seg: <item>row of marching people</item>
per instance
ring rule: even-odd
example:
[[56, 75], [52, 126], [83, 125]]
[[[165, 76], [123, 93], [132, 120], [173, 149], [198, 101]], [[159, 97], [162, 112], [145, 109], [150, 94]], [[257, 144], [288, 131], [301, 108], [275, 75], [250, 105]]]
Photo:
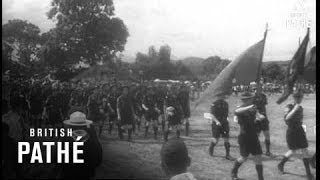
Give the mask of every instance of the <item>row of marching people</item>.
[[[270, 131], [269, 122], [266, 111], [267, 99], [266, 95], [262, 93], [257, 93], [253, 94], [249, 92], [244, 92], [241, 96], [241, 104], [234, 110], [235, 120], [240, 126], [240, 131], [238, 136], [239, 152], [239, 158], [237, 158], [231, 171], [231, 176], [233, 180], [238, 180], [238, 169], [247, 159], [249, 155], [253, 155], [259, 180], [264, 180], [263, 172], [262, 155], [263, 154], [259, 139], [259, 135], [262, 131], [264, 133], [266, 150], [265, 155], [271, 158], [273, 158], [270, 148], [271, 141], [270, 138]], [[287, 125], [286, 138], [287, 145], [289, 150], [283, 157], [277, 167], [280, 174], [284, 174], [284, 166], [291, 156], [295, 154], [298, 150], [302, 152], [302, 160], [306, 171], [307, 179], [310, 180], [314, 179], [309, 166], [316, 168], [316, 153], [312, 156], [309, 155], [308, 148], [308, 143], [305, 132], [302, 126], [303, 124], [303, 108], [301, 104], [303, 97], [303, 93], [301, 89], [297, 89], [293, 94], [294, 102], [286, 106], [284, 117], [284, 121]], [[211, 117], [209, 117], [212, 121], [212, 140], [209, 147], [209, 154], [213, 156], [215, 146], [218, 142], [220, 137], [224, 137], [224, 145], [226, 152], [225, 158], [229, 160], [233, 159], [230, 155], [229, 130], [229, 124], [228, 119], [229, 107], [224, 97], [222, 97], [217, 99], [212, 103], [210, 108], [211, 112]]]
[[152, 130], [154, 139], [158, 138], [160, 127], [164, 135], [164, 140], [166, 141], [171, 130], [175, 130], [177, 137], [180, 137], [181, 125], [185, 123], [187, 136], [189, 132], [189, 119], [190, 115], [189, 92], [186, 86], [157, 86], [159, 87], [150, 86], [146, 87], [142, 86], [133, 94], [129, 86], [123, 86], [121, 89], [122, 93], [118, 98], [114, 98], [112, 105], [110, 100], [106, 99], [106, 103], [109, 107], [109, 133], [111, 133], [113, 124], [117, 124], [120, 139], [123, 139], [123, 131], [127, 131], [128, 135], [128, 140], [132, 141], [132, 133], [141, 130], [142, 122], [144, 122], [144, 136], [147, 137], [150, 130]]
[[87, 116], [87, 118], [93, 121], [98, 130], [100, 136], [106, 125], [110, 135], [114, 129], [118, 130], [119, 139], [123, 139], [123, 132], [127, 130], [130, 141], [132, 137], [132, 133], [136, 132], [144, 126], [144, 133], [146, 138], [152, 129], [153, 130], [154, 138], [158, 139], [159, 129], [161, 128], [165, 135], [165, 139], [170, 130], [175, 128], [178, 137], [182, 128], [181, 125], [185, 123], [187, 136], [189, 132], [189, 124], [190, 110], [189, 106], [190, 100], [190, 86], [183, 84], [160, 84], [150, 83], [146, 85], [141, 84], [127, 83], [129, 85], [124, 85], [114, 82], [95, 85], [87, 83], [60, 82], [58, 81], [50, 82], [39, 79], [20, 79], [1, 82], [5, 90], [2, 91], [2, 99], [10, 104], [17, 104], [16, 109], [22, 120], [24, 125], [37, 128], [44, 127], [61, 127], [63, 120], [67, 119], [72, 112], [79, 111], [84, 112]]

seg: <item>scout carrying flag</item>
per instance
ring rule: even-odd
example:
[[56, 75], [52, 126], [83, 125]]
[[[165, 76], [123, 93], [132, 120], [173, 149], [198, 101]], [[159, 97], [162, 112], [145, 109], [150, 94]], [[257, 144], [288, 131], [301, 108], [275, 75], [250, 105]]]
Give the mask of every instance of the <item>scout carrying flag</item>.
[[266, 29], [263, 39], [255, 44], [251, 46], [241, 54], [226, 67], [223, 70], [215, 79], [205, 91], [203, 94], [195, 104], [193, 110], [201, 103], [206, 100], [210, 100], [214, 101], [221, 98], [224, 98], [232, 93], [232, 88], [233, 84], [249, 85], [250, 82], [256, 81], [260, 73], [261, 65], [267, 31]]
[[290, 62], [287, 68], [286, 77], [286, 85], [283, 93], [281, 97], [277, 100], [277, 104], [281, 104], [282, 102], [286, 100], [293, 91], [294, 83], [295, 85], [296, 80], [302, 77], [304, 70], [305, 59], [306, 51], [309, 39], [309, 29], [308, 27], [307, 33], [305, 37], [299, 47], [297, 51]]

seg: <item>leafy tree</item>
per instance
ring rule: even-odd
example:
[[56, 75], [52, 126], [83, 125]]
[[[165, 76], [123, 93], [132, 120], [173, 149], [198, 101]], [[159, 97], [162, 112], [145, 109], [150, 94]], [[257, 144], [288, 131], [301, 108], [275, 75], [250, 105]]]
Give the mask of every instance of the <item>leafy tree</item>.
[[27, 65], [29, 65], [31, 60], [33, 59], [32, 55], [36, 55], [35, 54], [38, 49], [37, 45], [40, 43], [40, 31], [39, 27], [33, 24], [23, 20], [17, 19], [12, 19], [14, 20], [9, 20], [6, 24], [2, 25], [2, 40], [12, 45], [17, 47], [16, 50], [18, 51], [19, 61]]
[[159, 55], [157, 54], [159, 54], [155, 48], [154, 46], [150, 46], [148, 50], [148, 55], [151, 59], [156, 60], [157, 60], [157, 59]]
[[285, 77], [284, 72], [278, 64], [273, 63], [268, 66], [264, 68], [263, 68], [262, 72], [262, 76], [268, 81], [283, 81]]
[[170, 46], [168, 45], [164, 45], [160, 47], [159, 54], [159, 60], [162, 62], [170, 62], [171, 50]]
[[211, 76], [212, 75], [214, 77], [220, 73], [230, 62], [229, 60], [223, 59], [222, 59], [218, 56], [213, 56], [208, 58], [202, 62], [203, 72], [203, 74], [207, 76]]
[[79, 61], [92, 65], [102, 62], [107, 62], [114, 58], [118, 52], [123, 52], [125, 44], [129, 35], [127, 28], [121, 19], [114, 17], [114, 6], [112, 0], [52, 0], [50, 10], [47, 14], [49, 19], [56, 20], [57, 22], [55, 30], [51, 32], [53, 34], [46, 34], [46, 37], [52, 37], [55, 39], [54, 44], [48, 44], [52, 53], [58, 52], [64, 55], [64, 59], [66, 66], [70, 66], [79, 63]]
[[175, 70], [176, 74], [176, 77], [180, 78], [178, 79], [188, 80], [193, 79], [195, 77], [189, 68], [186, 66], [180, 61], [178, 61], [175, 66], [176, 72]]

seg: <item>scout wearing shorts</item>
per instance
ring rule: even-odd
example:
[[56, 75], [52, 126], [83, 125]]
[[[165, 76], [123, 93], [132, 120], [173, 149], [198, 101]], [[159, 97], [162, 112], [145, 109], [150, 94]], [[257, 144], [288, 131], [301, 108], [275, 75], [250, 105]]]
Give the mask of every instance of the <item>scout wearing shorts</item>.
[[176, 132], [176, 136], [179, 137], [180, 137], [180, 133], [182, 114], [182, 109], [181, 104], [180, 104], [176, 95], [176, 92], [170, 87], [169, 87], [167, 96], [166, 96], [164, 104], [164, 109], [166, 112], [166, 123], [165, 127], [164, 140], [166, 141], [168, 140], [168, 136], [171, 130], [175, 130]]
[[[117, 100], [117, 108], [118, 122], [120, 125], [121, 130], [127, 131], [128, 131], [128, 139], [126, 140], [130, 141], [132, 140], [132, 136], [133, 126], [135, 116], [133, 106], [132, 100], [130, 96], [129, 95], [129, 88], [128, 86], [124, 86], [122, 89], [122, 94]], [[122, 131], [120, 133], [120, 139], [123, 139]]]
[[[114, 85], [110, 87], [110, 93], [108, 95], [107, 99], [107, 103], [109, 115], [109, 128], [108, 130], [110, 135], [111, 135], [113, 127], [113, 126], [116, 122], [117, 118], [117, 97], [118, 99], [117, 87]], [[119, 126], [118, 127], [118, 134], [120, 138], [120, 134], [121, 130]]]
[[285, 114], [284, 119], [288, 127], [287, 130], [286, 135], [286, 139], [289, 150], [284, 156], [280, 163], [278, 165], [278, 169], [280, 174], [284, 174], [284, 166], [285, 164], [293, 154], [295, 154], [297, 150], [301, 150], [302, 151], [303, 161], [305, 168], [308, 180], [314, 179], [313, 175], [311, 174], [309, 160], [308, 148], [308, 144], [305, 131], [304, 131], [302, 126], [303, 116], [303, 109], [301, 105], [300, 104], [303, 98], [303, 94], [301, 90], [297, 90], [293, 95], [294, 100], [294, 104], [289, 104], [286, 106], [286, 110]]
[[212, 130], [212, 142], [210, 143], [209, 152], [210, 155], [213, 156], [214, 148], [215, 146], [218, 142], [220, 137], [224, 137], [224, 146], [226, 151], [226, 155], [225, 158], [229, 160], [231, 159], [229, 152], [230, 152], [229, 133], [229, 124], [227, 119], [228, 117], [228, 111], [229, 109], [228, 104], [225, 100], [221, 99], [218, 99], [218, 100], [211, 104], [211, 114], [214, 116], [212, 122], [211, 126]]
[[232, 180], [238, 180], [237, 174], [239, 168], [247, 159], [251, 153], [254, 157], [258, 179], [263, 180], [263, 173], [262, 156], [261, 158], [262, 151], [256, 130], [255, 125], [255, 121], [263, 119], [263, 115], [259, 114], [256, 107], [253, 103], [253, 96], [248, 92], [244, 92], [241, 97], [242, 104], [235, 110], [235, 114], [238, 120], [238, 124], [240, 125], [240, 133], [238, 137], [238, 141], [240, 149], [240, 157], [236, 160], [233, 168], [231, 174]]
[[183, 115], [185, 124], [185, 131], [187, 137], [189, 133], [189, 129], [190, 123], [189, 125], [190, 111], [190, 102], [189, 91], [188, 87], [184, 84], [182, 84], [180, 88], [180, 90], [178, 96], [179, 101], [181, 105], [183, 111]]
[[269, 125], [269, 121], [267, 117], [266, 111], [267, 99], [266, 95], [262, 93], [256, 93], [254, 99], [254, 104], [256, 105], [258, 112], [264, 116], [266, 117], [263, 120], [259, 121], [256, 122], [256, 125], [258, 136], [262, 130], [263, 133], [265, 138], [266, 153], [264, 153], [268, 156], [271, 156], [270, 147], [270, 138]]
[[151, 88], [153, 87], [148, 87], [147, 93], [144, 97], [143, 99], [142, 106], [144, 110], [145, 113], [144, 114], [146, 120], [145, 129], [145, 137], [146, 137], [148, 133], [148, 129], [150, 124], [153, 126], [154, 134], [154, 139], [157, 139], [158, 127], [158, 118], [160, 111], [158, 107], [157, 108], [156, 99], [154, 94], [154, 90]]

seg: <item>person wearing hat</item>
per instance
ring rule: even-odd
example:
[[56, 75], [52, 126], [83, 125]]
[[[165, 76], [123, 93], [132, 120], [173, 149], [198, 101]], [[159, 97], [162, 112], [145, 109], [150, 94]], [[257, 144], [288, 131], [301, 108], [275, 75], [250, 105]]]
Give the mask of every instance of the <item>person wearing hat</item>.
[[284, 173], [284, 166], [285, 164], [293, 154], [295, 154], [297, 150], [301, 150], [302, 152], [302, 158], [305, 168], [308, 180], [310, 180], [314, 178], [312, 174], [311, 173], [310, 168], [308, 148], [308, 142], [306, 136], [306, 134], [302, 126], [303, 116], [303, 108], [301, 104], [303, 97], [303, 93], [300, 88], [293, 93], [294, 103], [286, 105], [284, 120], [288, 127], [287, 130], [286, 135], [286, 139], [289, 150], [284, 156], [278, 166], [279, 173], [282, 174]]
[[257, 88], [254, 97], [254, 104], [256, 105], [258, 112], [264, 116], [265, 118], [260, 121], [257, 121], [256, 124], [256, 128], [258, 135], [262, 132], [260, 131], [262, 131], [265, 138], [266, 153], [266, 156], [271, 156], [270, 147], [270, 139], [269, 122], [266, 112], [267, 98], [265, 94], [259, 91], [261, 91], [261, 87], [257, 87], [259, 88], [259, 90], [258, 92]]
[[54, 87], [51, 92], [49, 96], [47, 98], [45, 102], [44, 112], [43, 114], [45, 115], [44, 119], [48, 118], [47, 119], [49, 124], [53, 126], [54, 127], [59, 123], [61, 123], [63, 119], [62, 113], [62, 109], [60, 95], [59, 91], [58, 86], [52, 86]]
[[136, 102], [136, 98], [135, 96], [137, 92], [139, 89], [138, 85], [135, 83], [131, 82], [129, 89], [129, 95], [133, 104], [134, 114], [136, 114], [136, 117], [134, 118], [133, 127], [133, 133], [137, 133], [137, 126], [141, 126], [138, 124], [140, 124], [140, 120], [137, 115]]
[[[60, 141], [63, 142], [69, 142], [72, 146], [72, 142], [79, 141], [84, 142], [84, 145], [82, 146], [83, 154], [78, 155], [78, 158], [84, 160], [84, 163], [56, 163], [56, 169], [60, 170], [59, 178], [68, 179], [87, 179], [95, 177], [95, 170], [102, 162], [102, 147], [98, 139], [98, 137], [94, 127], [92, 125], [92, 121], [87, 119], [85, 114], [77, 111], [70, 115], [70, 119], [63, 121], [64, 128], [72, 128], [72, 137], [66, 136], [61, 138]], [[73, 148], [69, 148], [69, 157], [73, 157]]]
[[156, 103], [156, 99], [153, 88], [150, 85], [147, 89], [147, 94], [143, 97], [142, 106], [143, 110], [144, 108], [144, 116], [146, 120], [145, 127], [145, 137], [147, 137], [149, 125], [150, 123], [152, 127], [153, 126], [154, 135], [154, 139], [157, 139], [158, 129], [158, 123], [159, 109]]
[[39, 83], [35, 83], [34, 86], [33, 84], [28, 95], [28, 99], [27, 100], [32, 123], [33, 127], [40, 127], [42, 117], [43, 113], [44, 95], [42, 91]]
[[166, 86], [162, 85], [159, 85], [156, 89], [156, 95], [155, 93], [156, 99], [156, 103], [158, 106], [160, 111], [159, 113], [159, 117], [161, 125], [162, 131], [163, 133], [165, 130], [165, 123], [164, 108], [163, 109], [164, 105], [164, 100], [166, 96]]
[[[122, 89], [122, 95], [118, 97], [117, 102], [117, 108], [118, 122], [120, 125], [121, 130], [127, 130], [128, 130], [128, 139], [126, 140], [130, 141], [132, 140], [132, 136], [133, 126], [135, 116], [134, 112], [132, 99], [129, 95], [129, 87], [127, 86], [123, 86]], [[123, 131], [120, 131], [120, 139], [123, 139], [122, 132]]]
[[182, 113], [182, 109], [181, 105], [178, 100], [176, 91], [175, 90], [173, 87], [169, 87], [168, 90], [164, 103], [164, 109], [166, 113], [165, 118], [166, 116], [166, 123], [165, 127], [164, 140], [167, 141], [168, 139], [169, 134], [171, 130], [175, 130], [176, 132], [176, 136], [179, 137], [180, 137], [181, 120], [183, 115]]
[[231, 174], [232, 180], [236, 180], [240, 179], [237, 177], [239, 167], [245, 162], [250, 154], [254, 156], [254, 160], [256, 165], [256, 169], [258, 176], [258, 180], [264, 180], [263, 173], [262, 156], [261, 158], [262, 151], [256, 130], [255, 125], [255, 121], [263, 119], [263, 115], [259, 114], [256, 107], [253, 103], [253, 95], [248, 92], [244, 92], [241, 97], [242, 102], [240, 106], [235, 109], [235, 114], [238, 120], [238, 124], [240, 125], [240, 133], [238, 136], [238, 140], [240, 151], [240, 157], [236, 160], [232, 169]]
[[137, 116], [137, 129], [140, 130], [141, 123], [144, 112], [143, 113], [142, 103], [143, 99], [143, 95], [146, 94], [146, 90], [145, 86], [141, 85], [140, 85], [137, 90], [134, 96], [134, 107], [135, 113]]
[[[107, 103], [109, 115], [109, 130], [108, 128], [109, 135], [111, 135], [113, 127], [113, 126], [116, 122], [118, 116], [117, 113], [117, 99], [119, 96], [118, 94], [116, 85], [111, 85], [110, 88], [109, 93], [107, 99]], [[120, 138], [120, 126], [118, 126], [118, 132]]]
[[165, 143], [163, 145], [160, 152], [161, 162], [161, 166], [166, 175], [171, 179], [169, 180], [196, 180], [190, 172], [187, 172], [187, 168], [189, 167], [191, 163], [191, 159], [188, 154], [188, 150], [185, 144], [181, 139], [177, 138], [174, 138], [170, 139]]
[[224, 139], [224, 145], [226, 152], [225, 158], [229, 160], [231, 159], [230, 152], [229, 133], [229, 127], [228, 116], [229, 108], [228, 103], [222, 98], [218, 99], [212, 103], [210, 109], [213, 116], [213, 120], [211, 125], [212, 131], [212, 142], [210, 143], [209, 152], [210, 155], [213, 156], [214, 148], [217, 143], [219, 143], [218, 142], [221, 135]]
[[189, 133], [189, 129], [190, 123], [189, 124], [190, 113], [190, 99], [189, 94], [190, 94], [188, 86], [187, 86], [183, 84], [180, 87], [178, 97], [178, 99], [181, 105], [184, 119], [185, 125], [185, 133], [187, 137]]

